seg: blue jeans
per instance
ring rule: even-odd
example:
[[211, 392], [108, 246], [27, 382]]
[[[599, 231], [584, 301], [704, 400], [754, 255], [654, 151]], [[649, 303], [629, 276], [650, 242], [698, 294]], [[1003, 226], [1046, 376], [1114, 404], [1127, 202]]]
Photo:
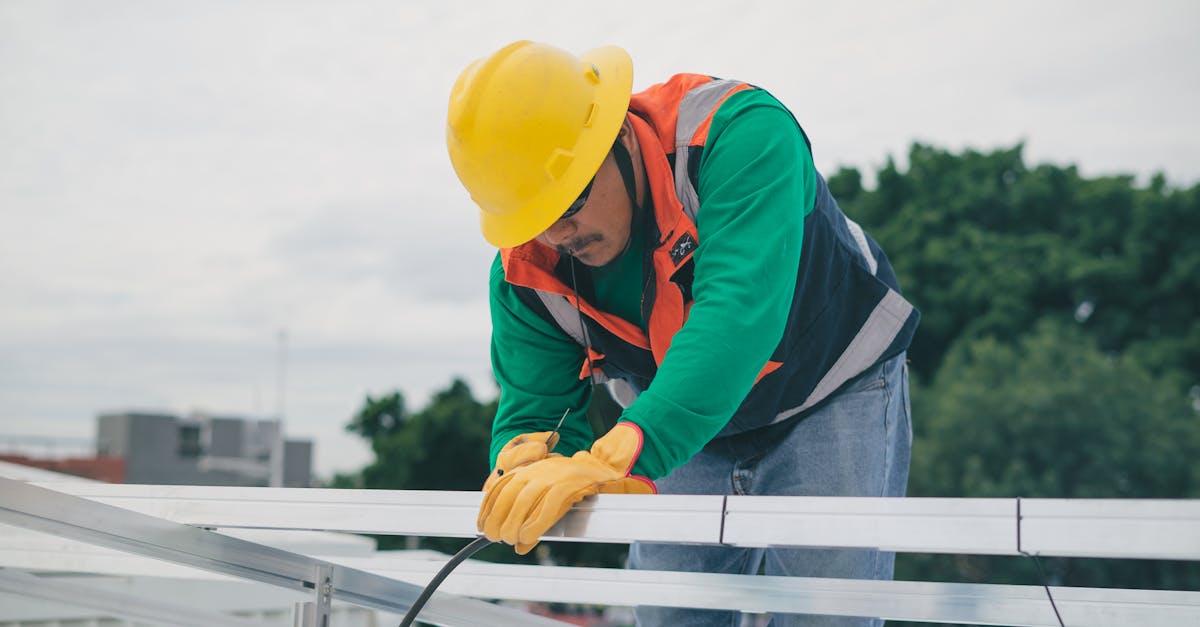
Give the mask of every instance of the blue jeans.
[[[905, 353], [862, 373], [823, 405], [784, 431], [765, 429], [714, 440], [688, 462], [657, 482], [661, 494], [682, 494], [834, 496], [905, 496], [910, 457], [911, 426]], [[631, 546], [629, 568], [640, 569], [758, 575], [761, 566], [767, 575], [869, 579], [892, 579], [895, 553], [863, 549], [746, 548], [711, 545], [636, 543]], [[640, 606], [635, 609], [638, 626], [687, 627], [740, 626], [740, 612]], [[883, 624], [879, 619], [791, 614], [773, 615], [771, 626], [863, 627]]]

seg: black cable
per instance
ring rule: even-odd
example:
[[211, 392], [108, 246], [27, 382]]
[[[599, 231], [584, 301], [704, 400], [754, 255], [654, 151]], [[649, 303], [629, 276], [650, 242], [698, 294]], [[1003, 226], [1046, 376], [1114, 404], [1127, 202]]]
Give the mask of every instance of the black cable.
[[1064, 623], [1048, 584], [1048, 579], [1037, 556], [1024, 551], [1021, 545], [1021, 498], [1017, 497], [1016, 501], [1017, 519], [1017, 547], [1018, 553], [1032, 559], [1038, 571], [1041, 582], [1060, 626], [1065, 627]]
[[479, 551], [494, 543], [483, 536], [479, 536], [453, 556], [438, 572], [425, 587], [403, 618], [399, 627], [408, 627], [413, 624], [417, 616], [434, 592], [444, 580], [459, 564]]
[[1037, 556], [1025, 553], [1025, 555], [1032, 558], [1041, 578], [1042, 583], [1051, 604], [1052, 608], [1059, 623], [1060, 627], [1066, 627], [1057, 607], [1048, 585], [1046, 575]]

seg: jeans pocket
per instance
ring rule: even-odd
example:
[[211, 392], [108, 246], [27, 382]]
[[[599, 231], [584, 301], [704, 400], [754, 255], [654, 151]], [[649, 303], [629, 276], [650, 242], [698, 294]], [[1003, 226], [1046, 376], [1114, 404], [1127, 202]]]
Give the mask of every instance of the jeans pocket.
[[857, 376], [846, 383], [841, 393], [858, 393], [876, 390], [882, 388], [886, 388], [886, 371], [883, 364], [877, 364]]

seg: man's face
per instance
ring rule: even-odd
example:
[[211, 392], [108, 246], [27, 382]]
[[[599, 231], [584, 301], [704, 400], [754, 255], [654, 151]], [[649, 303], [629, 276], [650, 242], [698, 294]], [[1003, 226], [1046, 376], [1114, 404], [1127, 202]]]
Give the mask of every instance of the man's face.
[[537, 237], [538, 241], [557, 250], [562, 254], [569, 254], [586, 265], [596, 267], [606, 265], [618, 257], [628, 245], [632, 220], [632, 206], [622, 178], [611, 151], [598, 170], [585, 203], [578, 212], [558, 220]]

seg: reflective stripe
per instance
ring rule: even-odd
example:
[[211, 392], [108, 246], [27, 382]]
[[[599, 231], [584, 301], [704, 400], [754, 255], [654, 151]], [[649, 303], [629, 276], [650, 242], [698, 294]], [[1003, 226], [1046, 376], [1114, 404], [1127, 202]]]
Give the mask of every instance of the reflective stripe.
[[864, 257], [870, 271], [873, 276], [877, 273], [878, 261], [872, 253], [864, 232], [860, 225], [859, 225], [848, 217], [844, 218], [848, 228]]
[[699, 128], [713, 113], [717, 105], [729, 92], [743, 84], [737, 81], [723, 80], [713, 80], [687, 92], [681, 100], [678, 111], [675, 139], [676, 148], [674, 177], [677, 197], [681, 201], [685, 213], [694, 224], [699, 204], [698, 195], [688, 175], [690, 153], [687, 149], [693, 136]]
[[581, 346], [585, 347], [589, 344], [585, 340], [585, 336], [581, 322], [581, 315], [568, 299], [560, 295], [536, 289], [534, 291], [545, 306], [560, 328], [577, 342]]
[[913, 306], [897, 292], [889, 289], [888, 293], [882, 298], [845, 350], [817, 385], [802, 405], [777, 414], [772, 423], [780, 422], [813, 406], [827, 397], [848, 381], [876, 363], [898, 335], [913, 311]]
[[623, 408], [627, 408], [631, 406], [640, 393], [632, 384], [623, 379], [605, 377], [607, 386], [611, 397]]
[[[588, 347], [580, 322], [580, 314], [567, 298], [560, 295], [534, 289], [534, 293], [538, 296], [561, 330], [571, 337], [582, 347]], [[640, 393], [633, 385], [622, 379], [610, 378], [599, 368], [590, 375], [594, 383], [601, 384], [606, 384], [613, 399], [624, 408], [629, 407]]]

